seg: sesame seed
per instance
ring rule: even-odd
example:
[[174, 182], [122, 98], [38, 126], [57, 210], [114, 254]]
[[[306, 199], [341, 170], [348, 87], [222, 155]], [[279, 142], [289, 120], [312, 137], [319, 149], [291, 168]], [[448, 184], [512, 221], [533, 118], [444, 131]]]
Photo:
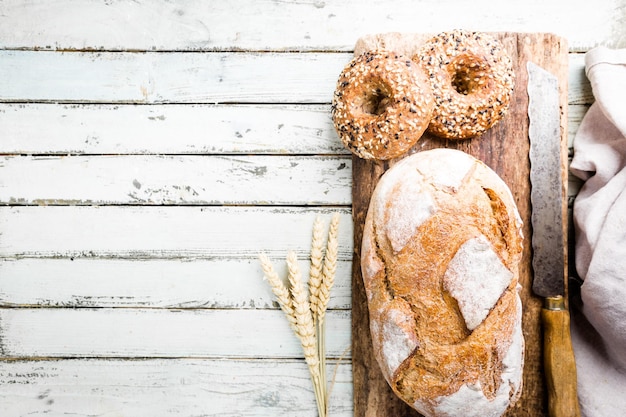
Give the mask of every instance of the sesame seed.
[[[428, 130], [440, 136], [451, 138], [465, 138], [475, 136], [483, 132], [495, 124], [508, 107], [512, 92], [514, 75], [511, 61], [500, 42], [486, 34], [458, 30], [439, 34], [425, 44], [418, 55], [426, 70], [437, 104]], [[456, 86], [443, 80], [456, 78]]]
[[[402, 56], [381, 51], [370, 51], [352, 60], [346, 67], [340, 76], [336, 92], [333, 96], [331, 111], [336, 130], [345, 146], [359, 156], [365, 158], [389, 159], [406, 152], [421, 136], [428, 124], [430, 118], [422, 116], [431, 114], [434, 102], [426, 76], [418, 66], [412, 65], [412, 61]], [[341, 112], [337, 109], [346, 109]]]

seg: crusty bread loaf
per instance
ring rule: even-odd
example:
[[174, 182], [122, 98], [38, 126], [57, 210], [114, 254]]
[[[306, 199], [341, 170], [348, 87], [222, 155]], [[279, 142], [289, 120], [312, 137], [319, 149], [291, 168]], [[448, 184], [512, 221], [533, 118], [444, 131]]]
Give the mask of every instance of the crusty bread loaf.
[[449, 149], [438, 149], [419, 152], [400, 161], [382, 176], [372, 196], [363, 233], [361, 266], [368, 301], [373, 348], [383, 374], [395, 393], [411, 406], [426, 416], [450, 416], [477, 417], [500, 416], [521, 394], [524, 343], [521, 326], [521, 301], [518, 294], [518, 266], [522, 250], [521, 220], [509, 189], [497, 174], [480, 161], [463, 152]]

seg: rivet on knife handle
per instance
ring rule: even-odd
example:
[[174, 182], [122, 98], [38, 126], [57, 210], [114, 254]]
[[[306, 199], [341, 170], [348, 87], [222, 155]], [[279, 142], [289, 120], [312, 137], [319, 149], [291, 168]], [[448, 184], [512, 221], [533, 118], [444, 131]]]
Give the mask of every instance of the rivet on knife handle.
[[570, 321], [565, 305], [565, 275], [563, 217], [563, 201], [561, 149], [560, 103], [557, 77], [529, 61], [527, 65], [528, 74], [530, 161], [532, 242], [533, 254], [533, 292], [544, 298], [546, 304], [541, 313], [544, 332], [544, 369], [548, 391], [548, 409], [550, 417], [576, 417], [580, 416], [577, 394], [577, 383], [575, 359], [572, 347], [569, 327]]

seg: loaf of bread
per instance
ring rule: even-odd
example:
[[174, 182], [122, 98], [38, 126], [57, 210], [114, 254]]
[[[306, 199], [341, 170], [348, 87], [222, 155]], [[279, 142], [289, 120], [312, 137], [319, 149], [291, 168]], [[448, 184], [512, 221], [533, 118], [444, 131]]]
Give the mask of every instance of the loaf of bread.
[[361, 266], [368, 302], [373, 349], [383, 374], [396, 395], [427, 417], [479, 417], [500, 416], [521, 394], [524, 345], [521, 324], [521, 301], [519, 296], [518, 270], [522, 249], [522, 223], [510, 190], [498, 175], [483, 163], [464, 152], [446, 149], [417, 152], [398, 162], [382, 176], [371, 198], [363, 234]]

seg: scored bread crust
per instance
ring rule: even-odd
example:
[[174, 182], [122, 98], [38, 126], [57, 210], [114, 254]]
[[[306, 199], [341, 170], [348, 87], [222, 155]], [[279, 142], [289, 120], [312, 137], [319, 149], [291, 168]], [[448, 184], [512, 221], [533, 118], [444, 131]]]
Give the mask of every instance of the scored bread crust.
[[449, 149], [437, 149], [415, 153], [399, 162], [383, 175], [371, 198], [363, 234], [361, 265], [368, 302], [373, 349], [384, 376], [396, 394], [415, 409], [427, 416], [447, 417], [458, 416], [500, 416], [521, 394], [524, 343], [521, 328], [521, 301], [519, 296], [518, 269], [522, 251], [522, 222], [509, 189], [497, 174], [480, 161], [463, 152]]

